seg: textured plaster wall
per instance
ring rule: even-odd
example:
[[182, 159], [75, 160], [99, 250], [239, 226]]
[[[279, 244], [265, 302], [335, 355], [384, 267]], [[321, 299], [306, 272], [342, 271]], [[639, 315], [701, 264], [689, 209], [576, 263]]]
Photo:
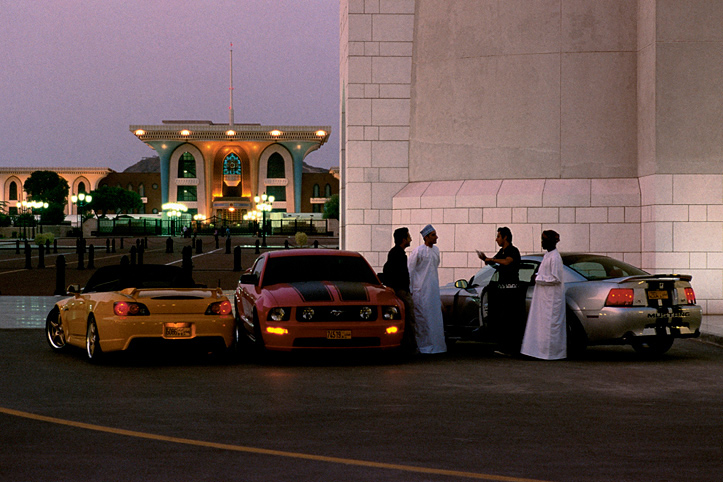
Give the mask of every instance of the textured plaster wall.
[[637, 33], [637, 3], [629, 0], [586, 1], [582, 0], [439, 1], [418, 1], [412, 98], [410, 149], [410, 181], [465, 178], [497, 179], [637, 177]]
[[473, 250], [493, 251], [495, 228], [505, 224], [514, 231], [516, 245], [525, 253], [540, 251], [538, 240], [542, 229], [556, 229], [562, 234], [561, 250], [606, 253], [653, 272], [691, 272], [699, 300], [707, 313], [723, 313], [723, 79], [723, 2], [704, 0], [418, 0], [342, 0], [342, 78], [343, 194], [342, 247], [361, 251], [375, 268], [380, 269], [392, 244], [392, 229], [405, 224], [414, 232], [414, 246], [422, 242], [417, 232], [430, 221], [438, 229], [441, 254], [440, 280], [444, 283], [471, 276], [481, 265]]

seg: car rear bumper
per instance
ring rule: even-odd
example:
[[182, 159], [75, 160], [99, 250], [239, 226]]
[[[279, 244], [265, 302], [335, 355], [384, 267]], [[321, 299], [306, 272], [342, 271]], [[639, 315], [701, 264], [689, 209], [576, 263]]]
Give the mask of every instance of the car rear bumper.
[[[234, 317], [230, 315], [220, 316], [208, 316], [204, 315], [191, 317], [187, 315], [171, 315], [155, 316], [151, 315], [143, 317], [126, 317], [120, 319], [116, 317], [97, 320], [101, 349], [105, 352], [119, 351], [128, 349], [130, 345], [139, 340], [150, 341], [154, 339], [168, 343], [187, 343], [191, 340], [197, 340], [193, 343], [201, 342], [205, 339], [221, 339], [227, 348], [232, 345], [234, 337]], [[184, 330], [179, 330], [176, 335], [171, 334], [165, 329], [167, 325], [184, 328]]]
[[702, 307], [695, 305], [676, 308], [625, 307], [618, 308], [606, 307], [599, 311], [591, 312], [584, 312], [579, 316], [587, 334], [589, 344], [606, 343], [617, 340], [622, 343], [628, 343], [635, 338], [657, 336], [671, 336], [676, 338], [699, 337], [702, 318]]

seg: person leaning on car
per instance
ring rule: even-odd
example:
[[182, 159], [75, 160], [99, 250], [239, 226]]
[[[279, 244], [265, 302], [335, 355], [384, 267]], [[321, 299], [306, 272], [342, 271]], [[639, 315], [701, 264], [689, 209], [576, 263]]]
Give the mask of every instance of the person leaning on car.
[[411, 245], [412, 239], [411, 235], [407, 227], [402, 227], [395, 230], [393, 235], [395, 246], [389, 251], [387, 260], [383, 267], [383, 271], [384, 281], [386, 285], [394, 289], [395, 293], [403, 302], [405, 306], [405, 329], [402, 345], [411, 351], [416, 351], [416, 345], [414, 327], [414, 305], [410, 291], [410, 281], [407, 263], [407, 256], [404, 250]]
[[488, 265], [495, 264], [498, 274], [497, 282], [491, 282], [488, 289], [488, 302], [489, 314], [501, 346], [503, 352], [510, 355], [519, 354], [520, 347], [525, 328], [525, 319], [524, 288], [519, 285], [519, 272], [521, 257], [519, 250], [512, 243], [512, 233], [508, 227], [501, 227], [497, 229], [496, 242], [501, 249], [494, 257], [488, 258], [482, 251], [477, 251], [478, 257]]

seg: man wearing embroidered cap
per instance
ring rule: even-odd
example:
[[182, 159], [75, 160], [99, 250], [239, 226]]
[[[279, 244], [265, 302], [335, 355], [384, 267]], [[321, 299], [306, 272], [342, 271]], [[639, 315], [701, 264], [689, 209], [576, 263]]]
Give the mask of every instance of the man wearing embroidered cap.
[[439, 288], [438, 267], [440, 263], [440, 252], [436, 244], [438, 239], [436, 231], [430, 223], [420, 232], [424, 239], [424, 243], [413, 250], [408, 258], [408, 265], [410, 280], [410, 287], [414, 304], [416, 339], [419, 352], [425, 354], [434, 354], [446, 352], [440, 293]]

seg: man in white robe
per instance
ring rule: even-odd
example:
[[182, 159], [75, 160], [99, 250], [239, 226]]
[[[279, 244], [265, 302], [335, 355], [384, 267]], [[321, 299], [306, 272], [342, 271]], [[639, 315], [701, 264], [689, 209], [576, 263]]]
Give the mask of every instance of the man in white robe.
[[435, 230], [431, 225], [427, 225], [421, 232], [425, 242], [413, 250], [408, 259], [408, 268], [410, 280], [410, 287], [414, 304], [415, 324], [415, 336], [419, 352], [423, 354], [435, 354], [447, 352], [444, 331], [438, 274], [438, 267], [440, 263], [440, 253], [436, 243], [438, 238]]
[[535, 280], [535, 286], [522, 345], [521, 354], [541, 359], [550, 360], [563, 359], [567, 357], [567, 347], [565, 288], [563, 278], [563, 261], [556, 247], [559, 240], [559, 234], [550, 230], [542, 232], [542, 248], [547, 250], [539, 267]]

